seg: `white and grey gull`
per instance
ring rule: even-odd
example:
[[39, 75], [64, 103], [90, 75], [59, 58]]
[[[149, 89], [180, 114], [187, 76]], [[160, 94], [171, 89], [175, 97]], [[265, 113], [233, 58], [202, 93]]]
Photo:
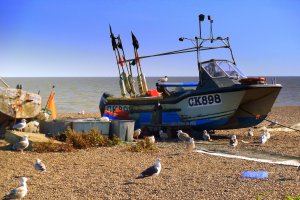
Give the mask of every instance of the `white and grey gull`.
[[11, 199], [21, 199], [25, 197], [27, 193], [28, 189], [27, 188], [27, 183], [26, 183], [28, 179], [27, 177], [21, 177], [21, 186], [13, 189], [9, 192], [11, 193], [6, 194], [6, 196], [2, 199], [6, 200]]
[[18, 130], [18, 131], [22, 131], [26, 126], [26, 119], [22, 119], [20, 123], [16, 123], [15, 126], [14, 124], [12, 128]]
[[179, 139], [180, 140], [184, 142], [189, 142], [190, 138], [189, 134], [182, 131], [183, 130], [178, 130], [177, 133], [177, 135]]
[[166, 76], [161, 78], [157, 81], [162, 82], [167, 82], [168, 81], [168, 77]]
[[162, 165], [161, 167], [161, 162], [159, 161], [161, 161], [159, 158], [155, 160], [155, 164], [143, 171], [137, 178], [138, 179], [152, 176], [159, 175], [161, 171]]
[[44, 163], [39, 159], [36, 159], [36, 162], [34, 166], [36, 170], [43, 172], [46, 172], [46, 167]]
[[22, 154], [24, 150], [29, 146], [29, 142], [28, 137], [27, 135], [24, 136], [22, 136], [21, 140], [13, 145], [12, 148], [14, 150], [22, 151], [21, 152]]
[[238, 141], [236, 135], [232, 135], [230, 138], [230, 140], [229, 145], [233, 147], [236, 147], [238, 145]]

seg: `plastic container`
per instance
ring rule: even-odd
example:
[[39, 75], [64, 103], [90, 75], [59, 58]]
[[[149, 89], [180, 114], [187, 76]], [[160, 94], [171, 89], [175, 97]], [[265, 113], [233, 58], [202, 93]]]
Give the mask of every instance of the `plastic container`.
[[253, 178], [255, 179], [268, 178], [268, 172], [266, 171], [243, 171], [242, 174], [242, 176], [240, 177], [245, 178]]
[[110, 136], [115, 135], [117, 136], [124, 141], [129, 141], [129, 142], [133, 141], [134, 126], [135, 122], [134, 120], [113, 120], [111, 121]]

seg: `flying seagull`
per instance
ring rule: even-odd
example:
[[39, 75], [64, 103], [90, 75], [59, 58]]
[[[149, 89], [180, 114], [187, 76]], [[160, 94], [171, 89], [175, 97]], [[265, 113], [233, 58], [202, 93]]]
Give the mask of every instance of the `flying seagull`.
[[44, 163], [39, 159], [36, 159], [36, 162], [34, 166], [36, 170], [43, 172], [46, 172], [46, 167]]
[[143, 171], [137, 178], [138, 179], [148, 177], [155, 175], [159, 175], [159, 174], [161, 170], [161, 165], [160, 160], [159, 158], [155, 160], [155, 164], [152, 166]]
[[14, 125], [13, 124], [13, 129], [15, 129], [19, 131], [22, 131], [26, 126], [26, 119], [22, 119], [21, 122]]
[[177, 133], [178, 138], [182, 141], [184, 142], [188, 142], [190, 140], [190, 136], [186, 133], [181, 130], [178, 130]]
[[229, 145], [233, 147], [236, 147], [238, 145], [238, 141], [236, 137], [236, 135], [232, 135], [230, 139]]
[[166, 76], [161, 78], [157, 81], [162, 82], [167, 82], [168, 81], [168, 77]]
[[205, 129], [202, 133], [202, 137], [204, 141], [212, 141], [212, 138], [211, 140], [210, 136], [206, 130]]
[[141, 129], [138, 129], [134, 131], [133, 136], [133, 137], [138, 139], [138, 137], [141, 133]]
[[21, 177], [21, 186], [17, 188], [12, 189], [3, 199], [5, 200], [12, 199], [21, 199], [25, 197], [27, 193], [27, 185], [26, 181], [29, 179], [25, 177]]
[[21, 140], [13, 145], [12, 149], [21, 151], [22, 154], [23, 152], [23, 150], [27, 148], [29, 145], [29, 143], [28, 136], [26, 135], [22, 137]]

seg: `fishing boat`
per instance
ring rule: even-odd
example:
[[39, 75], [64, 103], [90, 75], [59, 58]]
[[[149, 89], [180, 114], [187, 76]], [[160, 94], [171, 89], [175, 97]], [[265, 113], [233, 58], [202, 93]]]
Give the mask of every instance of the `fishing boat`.
[[[114, 51], [116, 52], [116, 58], [119, 69], [120, 79], [120, 85], [122, 97], [113, 96], [106, 92], [102, 96], [100, 100], [99, 106], [102, 116], [106, 116], [112, 119], [135, 120], [135, 128], [141, 128], [149, 126], [166, 126], [179, 128], [189, 127], [196, 130], [207, 130], [234, 129], [255, 126], [264, 120], [270, 111], [282, 87], [273, 80], [272, 83], [268, 83], [265, 77], [247, 77], [237, 67], [229, 41], [229, 37], [214, 37], [212, 27], [213, 21], [209, 15], [208, 20], [210, 24], [210, 38], [202, 38], [201, 31], [201, 25], [205, 20], [205, 16], [201, 14], [199, 17], [199, 36], [191, 39], [182, 37], [178, 41], [190, 40], [194, 43], [194, 47], [164, 53], [146, 56], [138, 56], [137, 50], [139, 46], [134, 36], [133, 41], [135, 53], [135, 59], [126, 59], [124, 53], [119, 36], [115, 38], [111, 30], [111, 37]], [[156, 82], [156, 90], [150, 91], [142, 88], [146, 84], [146, 80], [142, 73], [139, 60], [152, 57], [178, 54], [181, 53], [196, 53], [197, 57], [199, 77], [199, 82]], [[230, 59], [217, 59], [201, 60], [201, 51], [212, 51], [217, 49], [224, 49], [229, 51]], [[132, 66], [137, 65], [137, 78], [140, 95], [130, 93], [130, 88], [127, 90], [127, 84], [134, 88], [132, 77]], [[126, 77], [126, 70], [120, 71], [122, 68], [121, 64], [126, 64], [128, 75]], [[127, 91], [130, 95], [130, 96], [123, 95]], [[117, 51], [120, 46], [123, 52]], [[114, 42], [118, 38], [118, 44]]]
[[24, 119], [33, 118], [37, 116], [41, 110], [41, 95], [37, 94], [26, 91], [22, 89], [22, 85], [18, 84], [16, 88], [11, 88], [1, 79], [4, 86], [0, 86], [0, 119], [1, 133], [4, 133], [5, 129], [10, 123], [15, 121], [19, 119]]

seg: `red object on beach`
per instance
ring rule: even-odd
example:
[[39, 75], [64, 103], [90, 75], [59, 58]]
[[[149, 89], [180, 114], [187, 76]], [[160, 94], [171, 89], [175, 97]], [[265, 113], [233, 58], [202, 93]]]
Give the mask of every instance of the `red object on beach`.
[[153, 90], [149, 90], [147, 91], [148, 95], [153, 97], [157, 97], [161, 96], [159, 92], [155, 89]]

